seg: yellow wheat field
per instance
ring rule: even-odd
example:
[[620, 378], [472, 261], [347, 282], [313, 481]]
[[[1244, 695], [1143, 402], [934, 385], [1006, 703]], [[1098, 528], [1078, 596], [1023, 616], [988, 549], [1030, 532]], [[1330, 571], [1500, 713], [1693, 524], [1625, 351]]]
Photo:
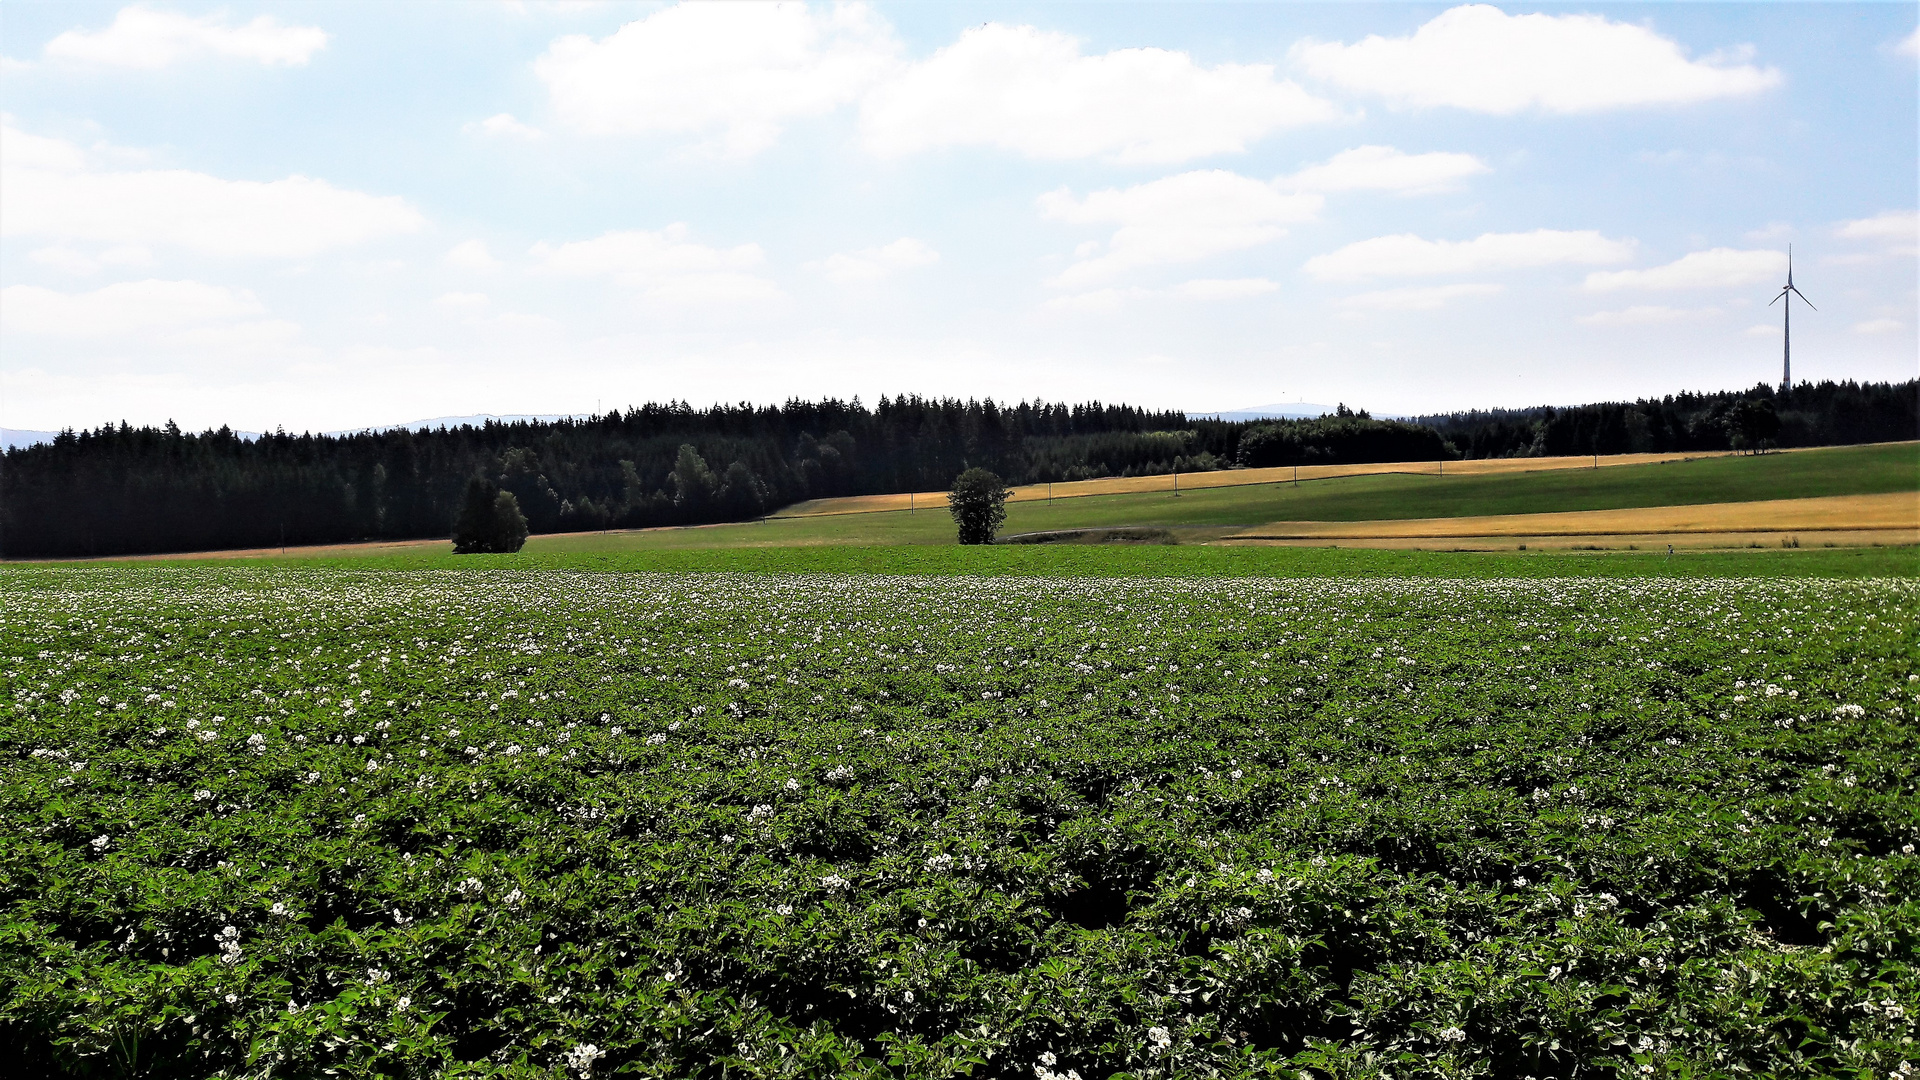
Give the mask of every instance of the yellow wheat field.
[[1514, 542], [1543, 541], [1565, 543], [1607, 537], [1614, 542], [1672, 542], [1684, 536], [1716, 545], [1751, 542], [1762, 535], [1776, 540], [1789, 534], [1806, 534], [1820, 542], [1847, 543], [1920, 543], [1920, 492], [1897, 493], [1604, 510], [1395, 520], [1277, 522], [1227, 535], [1222, 542], [1369, 542], [1366, 546], [1434, 546], [1429, 542], [1478, 540], [1510, 547]]
[[[1181, 474], [1177, 478], [1178, 489], [1183, 491], [1377, 474], [1484, 475], [1596, 467], [1593, 456], [1478, 459], [1447, 462], [1410, 462], [1239, 469]], [[1011, 489], [1010, 502], [1033, 502], [1053, 499], [1168, 491], [1173, 491], [1177, 479], [1169, 474], [1137, 477], [1112, 477], [1081, 481], [1026, 485]], [[946, 507], [946, 491], [873, 495], [814, 500], [797, 504], [774, 513], [771, 517], [804, 517]], [[1600, 468], [1722, 456], [1725, 452], [1691, 452], [1603, 455], [1597, 459]]]

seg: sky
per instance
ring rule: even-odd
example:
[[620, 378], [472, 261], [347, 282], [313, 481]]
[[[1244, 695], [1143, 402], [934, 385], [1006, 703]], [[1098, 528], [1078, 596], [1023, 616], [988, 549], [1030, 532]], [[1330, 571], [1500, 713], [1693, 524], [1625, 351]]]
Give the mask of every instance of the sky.
[[1920, 5], [1900, 4], [1477, 5], [1040, 3], [798, 4], [454, 3], [110, 4], [9, 0], [0, 24], [0, 426], [47, 430], [115, 423], [331, 431], [448, 415], [586, 413], [654, 401], [751, 402], [902, 394], [1132, 403], [1200, 412], [1300, 401], [1398, 414], [1622, 399], [1779, 381], [1786, 249], [1809, 307], [1793, 311], [1795, 379], [1911, 379], [1920, 365]]

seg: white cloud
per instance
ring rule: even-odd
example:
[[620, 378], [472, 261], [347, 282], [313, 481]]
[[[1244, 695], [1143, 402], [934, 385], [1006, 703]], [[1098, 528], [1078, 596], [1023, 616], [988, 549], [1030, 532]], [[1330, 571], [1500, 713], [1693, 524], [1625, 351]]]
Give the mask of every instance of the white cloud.
[[1910, 210], [1889, 210], [1872, 217], [1841, 222], [1835, 229], [1835, 234], [1841, 238], [1848, 239], [1885, 241], [1893, 254], [1912, 255], [1920, 245], [1920, 214]]
[[4, 155], [0, 160], [8, 168], [65, 172], [85, 169], [87, 162], [86, 154], [78, 147], [64, 140], [35, 135], [17, 128], [12, 124], [12, 116], [7, 116], [0, 130], [0, 142], [4, 142]]
[[1920, 27], [1913, 32], [1895, 46], [1895, 51], [1901, 54], [1920, 59]]
[[1452, 300], [1496, 295], [1503, 290], [1501, 285], [1489, 283], [1460, 283], [1443, 286], [1398, 288], [1357, 294], [1338, 300], [1338, 307], [1352, 311], [1370, 310], [1383, 311], [1419, 311], [1438, 310], [1447, 306]]
[[907, 236], [884, 246], [834, 254], [822, 260], [805, 264], [803, 268], [823, 273], [830, 280], [838, 284], [866, 283], [880, 280], [897, 272], [933, 264], [939, 261], [939, 253], [922, 241]]
[[1691, 253], [1669, 264], [1645, 269], [1592, 273], [1585, 281], [1585, 288], [1594, 291], [1609, 291], [1626, 288], [1668, 289], [1675, 288], [1738, 287], [1764, 282], [1786, 272], [1786, 253], [1772, 250], [1715, 249]]
[[1279, 284], [1264, 278], [1241, 278], [1237, 279], [1197, 279], [1185, 282], [1173, 287], [1169, 292], [1176, 297], [1198, 300], [1230, 300], [1268, 294], [1279, 290]]
[[740, 305], [784, 301], [785, 296], [774, 282], [750, 272], [764, 263], [764, 252], [754, 243], [723, 249], [690, 242], [688, 226], [678, 222], [658, 231], [634, 230], [608, 233], [593, 239], [552, 246], [537, 243], [530, 252], [544, 270], [560, 275], [582, 277], [608, 277], [655, 303], [692, 305]]
[[1074, 313], [1099, 313], [1119, 311], [1129, 303], [1150, 298], [1156, 294], [1156, 290], [1137, 288], [1127, 289], [1108, 288], [1051, 297], [1040, 306], [1047, 310]]
[[166, 331], [178, 331], [256, 319], [267, 312], [251, 292], [189, 281], [149, 280], [115, 284], [87, 293], [64, 293], [36, 286], [20, 285], [0, 289], [0, 324], [17, 333], [64, 338], [107, 338]]
[[[0, 163], [0, 236], [33, 236], [110, 245], [169, 245], [221, 256], [304, 257], [419, 228], [425, 219], [404, 200], [336, 188], [322, 180], [296, 176], [272, 182], [232, 181], [185, 170], [101, 171], [87, 167], [85, 155], [66, 143], [26, 136], [8, 125], [1, 134], [9, 153]], [[17, 139], [31, 151], [22, 161], [13, 157]]]
[[463, 126], [463, 131], [469, 134], [478, 134], [499, 137], [506, 137], [530, 140], [537, 140], [545, 137], [545, 133], [539, 129], [523, 123], [508, 113], [503, 112], [481, 121], [471, 122]]
[[555, 112], [568, 125], [591, 134], [684, 134], [702, 138], [728, 154], [750, 154], [771, 145], [787, 120], [827, 113], [854, 100], [894, 65], [898, 47], [887, 25], [862, 4], [842, 4], [820, 11], [798, 4], [703, 4], [683, 3], [628, 24], [603, 40], [575, 34], [560, 38], [535, 63], [535, 71], [547, 86]]
[[474, 292], [448, 292], [435, 298], [432, 303], [439, 308], [454, 310], [471, 310], [484, 307], [490, 302], [487, 295]]
[[1598, 312], [1578, 317], [1574, 320], [1582, 325], [1603, 326], [1630, 326], [1663, 324], [1713, 316], [1722, 313], [1719, 308], [1680, 309], [1656, 305], [1636, 305], [1619, 310]]
[[449, 250], [443, 258], [445, 263], [458, 268], [470, 270], [494, 270], [503, 264], [491, 254], [484, 242], [478, 239], [472, 239], [461, 243]]
[[1370, 36], [1354, 44], [1305, 41], [1294, 47], [1293, 56], [1313, 75], [1352, 90], [1374, 93], [1404, 107], [1448, 106], [1501, 115], [1533, 110], [1554, 113], [1586, 113], [1625, 107], [1682, 104], [1754, 94], [1782, 83], [1779, 71], [1744, 63], [1746, 49], [1691, 61], [1677, 43], [1644, 26], [1611, 21], [1597, 15], [1509, 15], [1490, 5], [1464, 5], [1445, 11], [1405, 38]]
[[1457, 188], [1462, 179], [1490, 171], [1487, 165], [1472, 154], [1440, 152], [1409, 154], [1388, 146], [1369, 145], [1341, 152], [1325, 162], [1307, 167], [1289, 176], [1279, 178], [1275, 183], [1282, 188], [1324, 191], [1383, 190], [1412, 194]]
[[1276, 80], [1271, 65], [1198, 65], [1187, 53], [1140, 47], [1084, 57], [1075, 38], [1030, 27], [992, 23], [965, 31], [957, 41], [874, 88], [862, 103], [862, 128], [867, 146], [879, 155], [894, 156], [952, 146], [993, 146], [1044, 159], [1100, 157], [1123, 163], [1175, 163], [1207, 155], [1244, 151], [1249, 143], [1278, 130], [1340, 119], [1341, 110], [1289, 81]]
[[1262, 278], [1239, 279], [1194, 279], [1169, 288], [1107, 288], [1053, 297], [1041, 305], [1044, 309], [1076, 313], [1102, 313], [1119, 311], [1131, 304], [1172, 300], [1204, 302], [1229, 301], [1269, 294], [1280, 290], [1278, 283]]
[[1541, 229], [1523, 233], [1488, 233], [1467, 241], [1427, 240], [1412, 234], [1401, 234], [1360, 241], [1308, 260], [1304, 270], [1321, 280], [1355, 280], [1379, 276], [1424, 276], [1539, 267], [1562, 264], [1606, 264], [1630, 259], [1634, 245], [1631, 240], [1612, 240], [1592, 230], [1564, 231]]
[[76, 249], [61, 245], [53, 245], [31, 251], [29, 258], [38, 263], [66, 273], [78, 275], [92, 274], [106, 266], [149, 266], [155, 261], [152, 252], [143, 246], [125, 245], [109, 248], [91, 255]]
[[1098, 191], [1078, 200], [1065, 188], [1040, 196], [1038, 203], [1043, 216], [1072, 224], [1118, 224], [1102, 255], [1082, 246], [1081, 260], [1070, 266], [1054, 282], [1072, 288], [1105, 280], [1131, 269], [1158, 264], [1187, 262], [1264, 244], [1286, 234], [1285, 225], [1311, 220], [1324, 204], [1319, 194], [1283, 193], [1268, 184], [1219, 169], [1185, 173], [1128, 188]]
[[51, 59], [107, 66], [154, 70], [206, 55], [255, 61], [267, 65], [302, 66], [328, 42], [329, 35], [317, 27], [283, 26], [269, 16], [261, 16], [244, 25], [230, 26], [220, 14], [201, 18], [135, 5], [122, 9], [106, 29], [94, 32], [75, 30], [60, 34], [45, 46], [44, 55]]
[[1896, 319], [1886, 318], [1882, 318], [1859, 322], [1852, 327], [1856, 333], [1868, 335], [1887, 333], [1898, 331], [1904, 329], [1905, 324]]

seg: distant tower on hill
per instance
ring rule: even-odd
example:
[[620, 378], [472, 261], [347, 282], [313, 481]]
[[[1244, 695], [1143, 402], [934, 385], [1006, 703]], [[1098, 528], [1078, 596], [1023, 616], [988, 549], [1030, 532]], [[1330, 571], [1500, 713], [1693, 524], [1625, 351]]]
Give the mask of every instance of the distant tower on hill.
[[1792, 273], [1791, 244], [1789, 246], [1787, 276], [1786, 283], [1781, 291], [1770, 304], [1786, 299], [1787, 303], [1783, 307], [1783, 372], [1780, 390], [1782, 394], [1789, 392], [1792, 386], [1791, 373], [1790, 311], [1792, 297], [1796, 296], [1812, 310], [1818, 311], [1793, 284]]

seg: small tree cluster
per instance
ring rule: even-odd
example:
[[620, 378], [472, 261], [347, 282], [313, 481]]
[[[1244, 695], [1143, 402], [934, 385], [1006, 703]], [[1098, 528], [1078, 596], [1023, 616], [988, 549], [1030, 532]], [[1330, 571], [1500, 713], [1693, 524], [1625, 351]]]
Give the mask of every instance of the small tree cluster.
[[1781, 428], [1780, 419], [1772, 401], [1767, 399], [1742, 399], [1734, 403], [1726, 412], [1721, 422], [1726, 430], [1730, 449], [1756, 453], [1775, 447], [1774, 440]]
[[974, 466], [958, 475], [949, 494], [950, 511], [958, 527], [958, 541], [962, 544], [990, 544], [1006, 517], [1004, 505], [1010, 493], [998, 474]]
[[514, 492], [503, 490], [484, 478], [474, 476], [467, 485], [462, 508], [453, 531], [454, 552], [458, 554], [477, 553], [512, 553], [520, 550], [530, 532]]

